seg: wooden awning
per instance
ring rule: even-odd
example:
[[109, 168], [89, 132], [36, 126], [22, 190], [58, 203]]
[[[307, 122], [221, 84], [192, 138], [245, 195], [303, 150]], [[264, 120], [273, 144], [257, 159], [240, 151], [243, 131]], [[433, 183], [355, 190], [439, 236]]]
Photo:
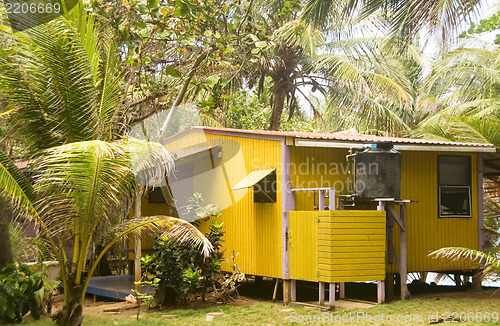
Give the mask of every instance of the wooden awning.
[[233, 187], [231, 190], [238, 190], [252, 187], [253, 186], [263, 179], [268, 175], [274, 171], [276, 170], [274, 169], [267, 169], [263, 170], [257, 170], [253, 171], [250, 173]]

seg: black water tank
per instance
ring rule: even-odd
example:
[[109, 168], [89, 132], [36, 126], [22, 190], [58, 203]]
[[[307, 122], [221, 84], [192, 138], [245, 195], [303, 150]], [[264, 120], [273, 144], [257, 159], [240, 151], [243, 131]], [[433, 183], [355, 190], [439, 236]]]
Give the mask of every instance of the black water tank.
[[401, 199], [401, 153], [394, 149], [392, 142], [372, 142], [364, 145], [363, 149], [358, 150], [354, 157], [355, 191], [356, 196], [362, 198], [390, 198]]

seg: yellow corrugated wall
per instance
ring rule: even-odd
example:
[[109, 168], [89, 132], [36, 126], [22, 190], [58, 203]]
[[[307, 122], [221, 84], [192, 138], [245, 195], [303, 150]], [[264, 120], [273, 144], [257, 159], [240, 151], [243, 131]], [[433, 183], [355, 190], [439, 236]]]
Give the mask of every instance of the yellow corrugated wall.
[[[291, 162], [291, 184], [292, 188], [307, 188], [330, 187], [336, 187], [336, 194], [348, 194], [346, 178], [347, 180], [349, 168], [346, 161], [347, 149], [332, 149], [320, 148], [298, 147], [292, 147], [290, 152]], [[295, 210], [300, 211], [314, 210], [314, 206], [318, 206], [318, 195], [311, 192], [297, 192], [295, 195]], [[325, 204], [330, 204], [327, 198]]]
[[[414, 200], [419, 202], [407, 204], [407, 214], [408, 234], [407, 238], [408, 254], [408, 272], [427, 271], [439, 271], [474, 268], [472, 264], [456, 262], [452, 263], [430, 258], [428, 254], [434, 250], [448, 246], [462, 246], [478, 250], [477, 178], [477, 154], [471, 153], [413, 151], [402, 151], [402, 198]], [[296, 167], [291, 169], [292, 188], [327, 187], [338, 185], [337, 190], [345, 194], [347, 189], [346, 182], [348, 175], [344, 173], [347, 169], [345, 156], [349, 153], [347, 149], [293, 147], [291, 151], [291, 163]], [[438, 155], [466, 155], [471, 157], [472, 179], [471, 196], [472, 218], [438, 218], [438, 190], [437, 167]], [[296, 197], [296, 210], [313, 210], [318, 203], [317, 193], [314, 202], [313, 192], [297, 192]], [[397, 251], [399, 254], [399, 241], [396, 225], [394, 239]], [[395, 263], [388, 266], [390, 271], [396, 272]], [[324, 176], [325, 164], [329, 173]], [[308, 167], [302, 164], [307, 161]]]
[[373, 281], [385, 279], [385, 212], [360, 210], [355, 211], [298, 211], [290, 212], [290, 278], [295, 279], [313, 281], [319, 281], [332, 283], [337, 282]]
[[[250, 172], [257, 169], [276, 168], [277, 177], [279, 181], [281, 173], [281, 142], [277, 141], [237, 137], [196, 132], [192, 132], [170, 143], [165, 147], [171, 151], [200, 146], [204, 144], [213, 145], [221, 144], [223, 148], [222, 163], [219, 167], [208, 172], [200, 173], [198, 164], [194, 164], [194, 179], [193, 186], [194, 190], [202, 193], [206, 204], [215, 204], [223, 209], [221, 217], [215, 218], [220, 222], [224, 222], [224, 229], [226, 233], [223, 239], [226, 258], [230, 256], [232, 250], [238, 253], [235, 262], [243, 273], [282, 278], [282, 238], [281, 187], [278, 182], [276, 203], [254, 203], [252, 189], [232, 191], [230, 189]], [[201, 223], [200, 229], [203, 232], [207, 232], [210, 221]], [[146, 202], [142, 203], [144, 212], [153, 210], [152, 206]], [[228, 271], [232, 268], [225, 262], [222, 267]]]
[[[441, 271], [474, 268], [472, 263], [450, 262], [430, 258], [427, 254], [442, 247], [457, 246], [478, 249], [478, 225], [477, 202], [477, 154], [467, 154], [452, 152], [402, 151], [402, 195], [404, 199], [411, 199], [419, 202], [407, 204], [408, 272], [425, 271]], [[438, 155], [465, 155], [471, 157], [472, 181], [471, 194], [472, 218], [438, 218]], [[397, 230], [395, 230], [395, 242], [397, 251], [399, 251]], [[393, 263], [390, 270], [396, 271]]]

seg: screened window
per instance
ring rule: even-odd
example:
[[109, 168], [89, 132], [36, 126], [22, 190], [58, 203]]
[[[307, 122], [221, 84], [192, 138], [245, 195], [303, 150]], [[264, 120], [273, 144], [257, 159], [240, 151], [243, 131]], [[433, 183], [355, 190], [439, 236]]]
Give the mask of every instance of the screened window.
[[438, 156], [438, 178], [439, 212], [439, 217], [471, 217], [471, 161], [469, 156]]

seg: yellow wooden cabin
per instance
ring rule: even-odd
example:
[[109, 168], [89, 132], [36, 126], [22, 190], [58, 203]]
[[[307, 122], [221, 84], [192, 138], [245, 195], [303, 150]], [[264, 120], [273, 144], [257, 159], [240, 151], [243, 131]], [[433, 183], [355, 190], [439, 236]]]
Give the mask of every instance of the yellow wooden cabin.
[[[494, 145], [328, 133], [307, 133], [256, 131], [216, 128], [192, 127], [167, 139], [165, 146], [176, 158], [176, 171], [169, 176], [169, 183], [178, 207], [182, 207], [193, 193], [201, 193], [206, 203], [214, 204], [222, 208], [222, 216], [217, 219], [225, 224], [225, 253], [239, 252], [236, 262], [245, 274], [283, 279], [284, 301], [296, 301], [296, 280], [319, 282], [320, 303], [324, 302], [325, 285], [330, 285], [330, 305], [334, 305], [335, 284], [340, 283], [341, 297], [344, 282], [377, 281], [379, 303], [385, 300], [385, 282], [391, 291], [395, 274], [401, 275], [401, 284], [406, 284], [407, 272], [448, 272], [453, 271], [472, 272], [478, 266], [457, 262], [451, 263], [430, 258], [429, 253], [442, 247], [459, 246], [481, 250], [483, 241], [482, 190], [483, 176], [497, 174], [499, 167], [494, 165], [499, 150]], [[390, 169], [381, 181], [400, 182], [400, 192], [397, 197], [379, 196], [364, 198], [355, 195], [357, 169], [351, 159], [363, 147], [371, 147], [379, 142], [391, 142], [400, 154], [400, 169]], [[158, 193], [152, 192], [142, 200], [142, 215], [166, 214], [166, 204], [156, 200]], [[402, 299], [408, 295], [406, 286], [401, 286]]]

